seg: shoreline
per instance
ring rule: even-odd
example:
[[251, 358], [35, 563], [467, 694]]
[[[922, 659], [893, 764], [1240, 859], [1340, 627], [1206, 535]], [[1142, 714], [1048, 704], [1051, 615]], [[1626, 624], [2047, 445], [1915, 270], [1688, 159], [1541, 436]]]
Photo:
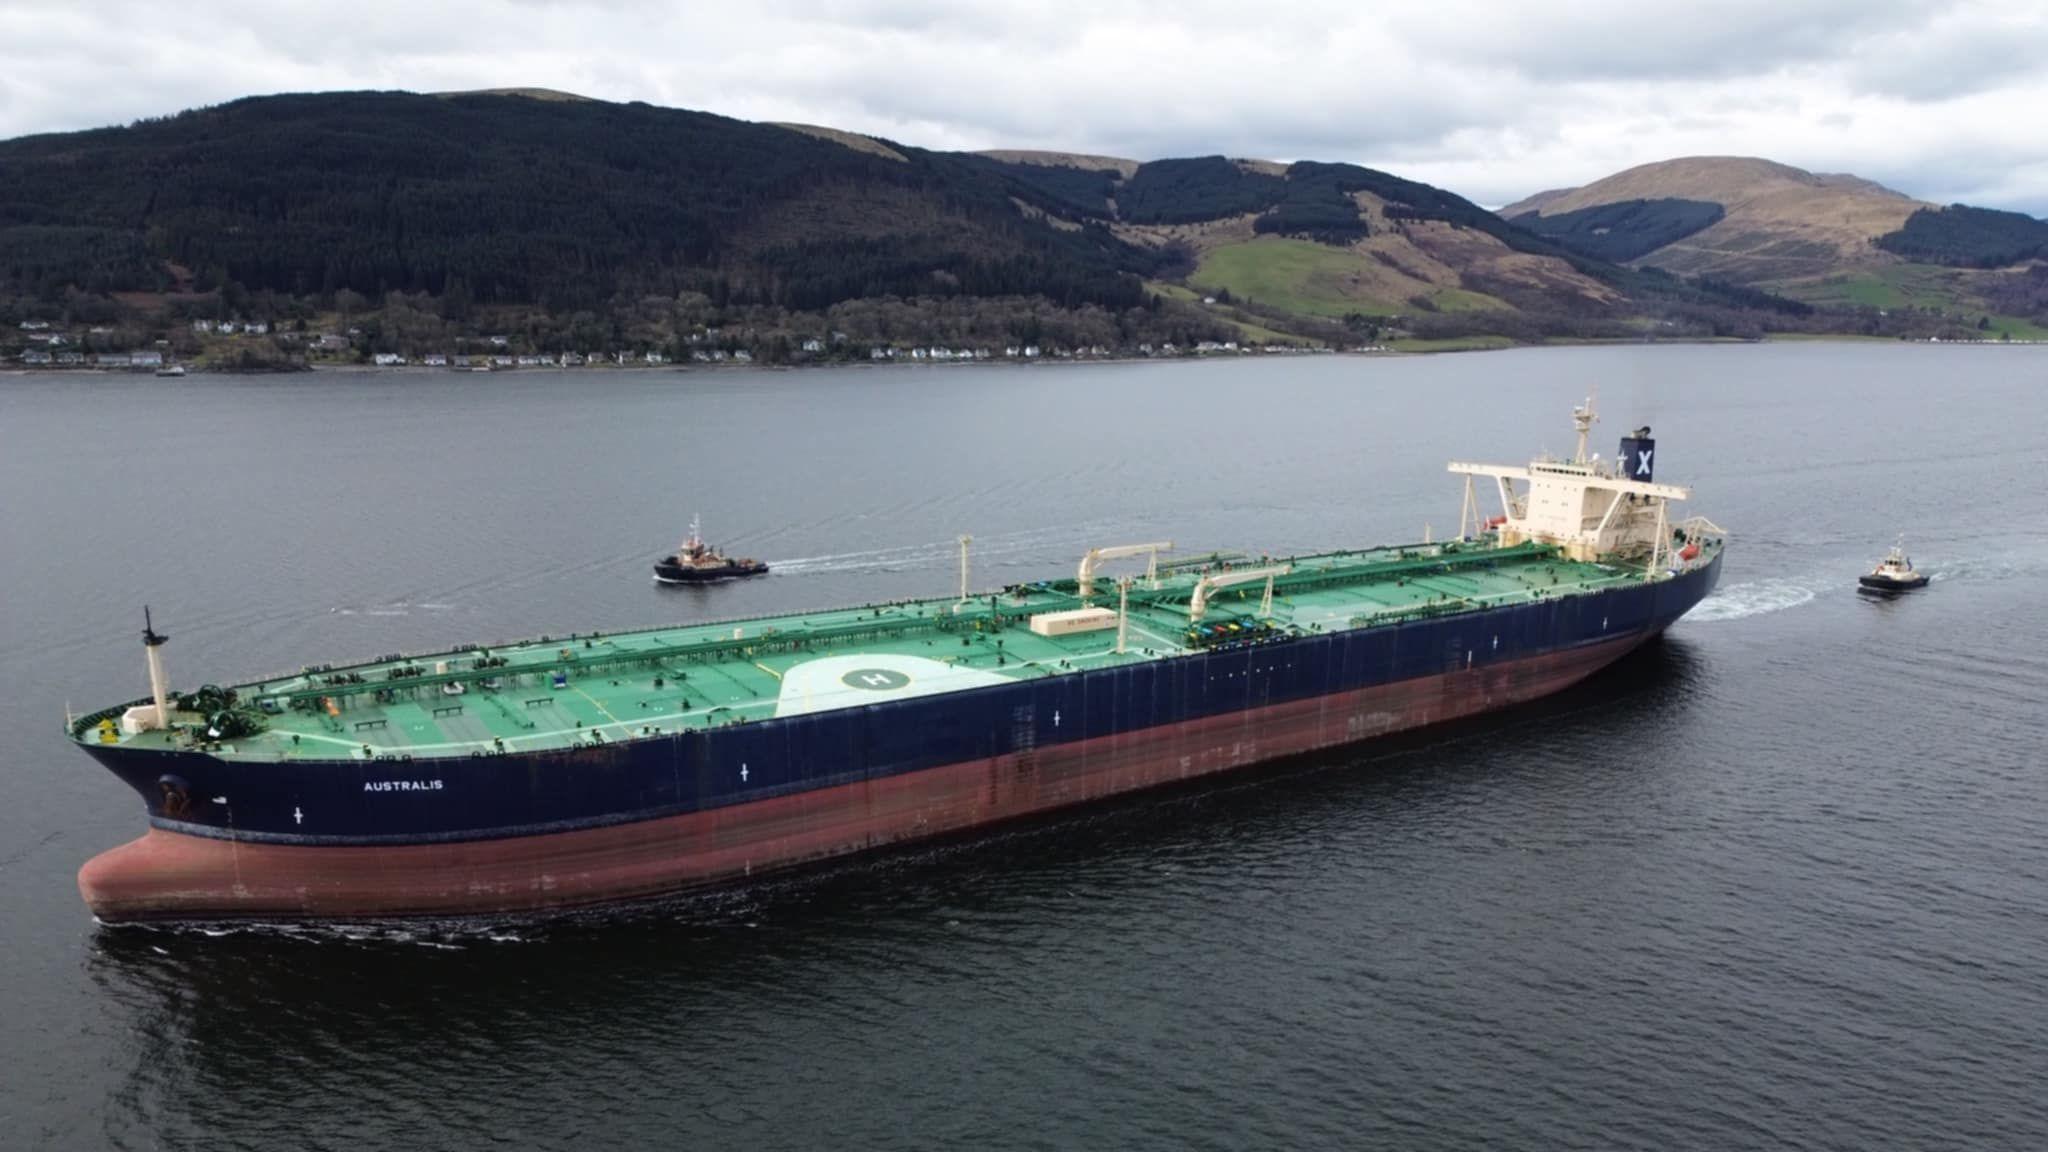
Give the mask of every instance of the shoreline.
[[[1631, 340], [1621, 339], [1560, 340], [1537, 343], [1499, 343], [1480, 336], [1471, 342], [1443, 341], [1439, 347], [1420, 348], [1389, 346], [1368, 350], [1340, 351], [1321, 349], [1271, 353], [1245, 352], [1164, 357], [1136, 355], [1046, 359], [999, 358], [949, 361], [856, 360], [777, 364], [659, 364], [533, 365], [491, 368], [484, 372], [443, 366], [319, 363], [257, 372], [186, 364], [186, 375], [256, 377], [320, 374], [425, 376], [434, 375], [508, 375], [572, 372], [652, 374], [693, 374], [808, 371], [827, 369], [913, 369], [936, 370], [997, 367], [1063, 368], [1090, 365], [1178, 364], [1313, 357], [1399, 358], [1561, 348], [1841, 343], [1957, 347], [2048, 347], [2048, 340], [1943, 340], [1826, 333], [1778, 333], [1756, 340], [1717, 338]], [[126, 369], [91, 366], [26, 366], [14, 363], [0, 367], [0, 376], [158, 377], [155, 369]]]

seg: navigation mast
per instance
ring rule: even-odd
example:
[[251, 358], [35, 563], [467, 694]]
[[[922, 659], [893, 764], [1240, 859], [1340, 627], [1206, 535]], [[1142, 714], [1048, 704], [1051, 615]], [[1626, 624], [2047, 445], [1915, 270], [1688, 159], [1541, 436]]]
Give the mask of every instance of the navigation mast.
[[1575, 407], [1572, 414], [1577, 437], [1576, 451], [1571, 463], [1581, 465], [1588, 463], [1588, 436], [1592, 425], [1598, 421], [1596, 409], [1597, 387], [1588, 396], [1583, 405]]
[[156, 728], [168, 728], [168, 688], [160, 650], [168, 639], [167, 635], [158, 633], [154, 630], [149, 607], [145, 604], [145, 625], [142, 636], [145, 647], [155, 713]]

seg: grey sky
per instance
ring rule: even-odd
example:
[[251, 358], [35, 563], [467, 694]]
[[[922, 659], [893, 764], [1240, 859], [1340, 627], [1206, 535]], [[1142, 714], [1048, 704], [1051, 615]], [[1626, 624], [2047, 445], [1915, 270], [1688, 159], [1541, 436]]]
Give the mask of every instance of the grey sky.
[[970, 0], [585, 0], [357, 0], [344, 4], [265, 0], [11, 2], [0, 8], [0, 136], [107, 125], [258, 93], [354, 88], [457, 89], [530, 85], [762, 119], [820, 122], [933, 148], [1043, 147], [1145, 158], [1213, 153], [1358, 162], [1447, 187], [1488, 205], [1679, 154], [1757, 154], [1813, 170], [1854, 172], [1923, 198], [2048, 213], [2048, 4], [2040, 0], [1606, 0], [1371, 4], [1352, 0], [1124, 0], [975, 3]]

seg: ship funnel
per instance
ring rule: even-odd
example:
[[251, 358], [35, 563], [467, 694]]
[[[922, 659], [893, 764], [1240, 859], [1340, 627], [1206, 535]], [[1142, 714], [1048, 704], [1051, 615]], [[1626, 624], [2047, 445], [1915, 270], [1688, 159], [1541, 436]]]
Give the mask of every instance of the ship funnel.
[[156, 727], [168, 728], [168, 688], [161, 655], [161, 650], [169, 636], [155, 632], [149, 608], [145, 604], [145, 625], [143, 635], [155, 713]]
[[1623, 476], [1627, 479], [1647, 483], [1653, 481], [1655, 441], [1651, 438], [1649, 426], [1643, 426], [1620, 440], [1620, 458]]

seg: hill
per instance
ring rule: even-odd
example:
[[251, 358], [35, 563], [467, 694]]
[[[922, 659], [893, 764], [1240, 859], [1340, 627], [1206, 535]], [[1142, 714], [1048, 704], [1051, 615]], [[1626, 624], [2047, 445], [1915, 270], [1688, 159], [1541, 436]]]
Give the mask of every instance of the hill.
[[1814, 173], [1759, 158], [1691, 157], [1638, 166], [1579, 188], [1543, 191], [1500, 210], [1503, 217], [1577, 252], [1693, 276], [1709, 276], [1757, 286], [1831, 309], [1876, 313], [1883, 321], [1902, 311], [1986, 333], [2038, 336], [2048, 321], [2040, 287], [2044, 274], [2035, 262], [2048, 260], [2048, 223], [2015, 213], [1953, 205], [1941, 209], [1855, 175]]
[[979, 155], [1033, 191], [1032, 204], [1056, 220], [1107, 224], [1117, 236], [1139, 246], [1182, 254], [1181, 282], [1213, 302], [1299, 329], [1318, 318], [1370, 333], [1395, 328], [1429, 339], [1505, 334], [1515, 339], [1640, 335], [1648, 324], [1719, 334], [1760, 329], [1767, 316], [1802, 315], [1803, 305], [1710, 282], [1691, 283], [1621, 267], [1603, 254], [1577, 251], [1505, 220], [1452, 193], [1362, 166], [1301, 161], [1291, 164], [1213, 156], [1141, 162], [1076, 154], [991, 152]]
[[1975, 208], [1959, 204], [1939, 209], [1924, 208], [1912, 214], [1900, 230], [1877, 239], [1878, 246], [1905, 259], [1950, 266], [1981, 268], [2002, 268], [2037, 258], [2048, 258], [2048, 222], [2019, 213]]
[[850, 357], [908, 344], [1124, 349], [1230, 340], [1346, 345], [1391, 337], [1427, 340], [1756, 334], [1805, 322], [1806, 306], [1748, 288], [1617, 264], [1708, 209], [1635, 208], [1624, 223], [1560, 215], [1532, 232], [1444, 190], [1357, 165], [1200, 157], [1140, 161], [1060, 152], [941, 153], [823, 126], [750, 123], [699, 112], [597, 101], [539, 89], [429, 95], [365, 92], [255, 97], [122, 127], [0, 141], [0, 318], [92, 325], [102, 342], [162, 339], [230, 318], [290, 324], [291, 336], [270, 336], [277, 357], [301, 357], [296, 331], [310, 327], [341, 355], [412, 354], [512, 331], [495, 347], [647, 351], [676, 356], [745, 351], [767, 360]]
[[163, 288], [175, 265], [216, 284], [292, 294], [460, 293], [480, 303], [535, 302], [555, 309], [598, 308], [618, 292], [701, 292], [716, 300], [811, 308], [870, 294], [1000, 294], [1031, 290], [1074, 303], [1135, 307], [1143, 295], [1129, 273], [1144, 255], [1102, 229], [1054, 230], [1015, 211], [1009, 183], [979, 165], [910, 148], [857, 150], [810, 133], [681, 110], [498, 94], [428, 97], [393, 92], [254, 98], [121, 128], [0, 142], [0, 234], [17, 250], [41, 243], [42, 258], [6, 269], [20, 288], [45, 288], [54, 279], [112, 291]]
[[1688, 157], [1634, 167], [1579, 188], [1547, 191], [1501, 209], [1501, 216], [1541, 227], [1540, 221], [1589, 209], [1627, 203], [1686, 201], [1720, 206], [1721, 217], [1630, 258], [1685, 275], [1717, 277], [1740, 283], [1763, 283], [1829, 274], [1885, 263], [1885, 254], [1875, 243], [1879, 237], [1899, 230], [1923, 203], [1856, 176], [1814, 173], [1764, 159], [1736, 157]]

